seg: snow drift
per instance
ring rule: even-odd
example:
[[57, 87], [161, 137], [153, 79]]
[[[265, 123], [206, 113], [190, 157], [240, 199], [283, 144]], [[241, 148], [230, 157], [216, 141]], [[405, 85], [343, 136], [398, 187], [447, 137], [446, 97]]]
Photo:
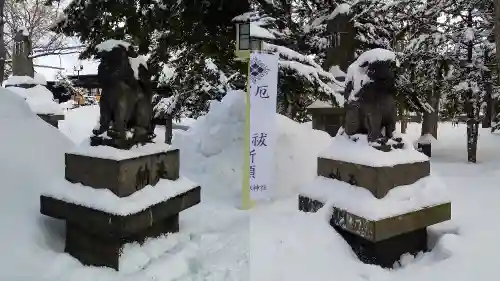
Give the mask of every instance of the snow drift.
[[42, 250], [51, 251], [55, 248], [59, 249], [63, 248], [62, 240], [52, 239], [62, 234], [53, 232], [62, 229], [62, 225], [43, 218], [39, 213], [39, 194], [47, 186], [43, 185], [57, 177], [63, 177], [64, 167], [64, 151], [72, 146], [71, 141], [65, 137], [56, 129], [36, 116], [22, 97], [14, 94], [6, 89], [0, 89], [0, 126], [1, 136], [0, 157], [0, 173], [2, 193], [0, 197], [0, 222], [3, 227], [0, 233], [0, 248], [4, 254], [0, 256], [0, 280], [38, 280], [37, 274], [43, 270], [42, 265], [37, 262], [37, 258]]
[[63, 112], [62, 106], [61, 106], [53, 100], [53, 94], [45, 86], [41, 85], [37, 85], [28, 89], [13, 86], [8, 88], [8, 90], [15, 93], [25, 99], [34, 113], [41, 114], [62, 114]]
[[[189, 167], [182, 161], [181, 168], [194, 180], [200, 182], [211, 182], [210, 186], [218, 186], [233, 198], [239, 198], [241, 189], [243, 158], [243, 148], [245, 100], [245, 91], [229, 91], [221, 102], [214, 101], [208, 114], [198, 119], [188, 132], [179, 132], [174, 136], [173, 144], [180, 148], [182, 155], [197, 165], [189, 163]], [[275, 173], [275, 186], [271, 188], [274, 199], [295, 195], [300, 185], [312, 181], [316, 172], [317, 155], [329, 145], [331, 138], [327, 133], [310, 129], [306, 125], [298, 123], [284, 116], [276, 114], [277, 127], [277, 142], [274, 165]], [[208, 176], [205, 178], [195, 178], [200, 176]]]

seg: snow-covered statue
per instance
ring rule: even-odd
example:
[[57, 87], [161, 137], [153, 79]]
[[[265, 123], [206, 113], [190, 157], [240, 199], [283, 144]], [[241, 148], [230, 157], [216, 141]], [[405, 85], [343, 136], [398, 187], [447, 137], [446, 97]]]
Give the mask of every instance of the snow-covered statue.
[[137, 144], [143, 144], [151, 141], [154, 137], [154, 126], [152, 122], [152, 92], [149, 72], [145, 62], [126, 41], [108, 40], [96, 46], [100, 62], [97, 76], [102, 89], [100, 101], [100, 117], [98, 126], [93, 131], [94, 135], [91, 139], [91, 145], [107, 145], [122, 149], [128, 149]]
[[400, 138], [392, 138], [396, 127], [397, 116], [396, 93], [396, 72], [398, 64], [395, 54], [389, 50], [381, 49], [374, 49], [361, 54], [354, 63], [349, 66], [347, 74], [345, 93], [346, 102], [345, 107], [346, 114], [344, 124], [344, 131], [349, 137], [358, 134], [366, 134], [370, 144], [375, 147], [384, 151], [388, 151], [392, 148], [401, 148], [403, 145]]

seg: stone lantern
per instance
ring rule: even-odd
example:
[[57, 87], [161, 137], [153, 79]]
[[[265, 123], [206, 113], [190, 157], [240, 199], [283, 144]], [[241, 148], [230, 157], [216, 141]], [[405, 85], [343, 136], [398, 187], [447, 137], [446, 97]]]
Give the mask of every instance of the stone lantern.
[[248, 60], [250, 56], [250, 52], [258, 50], [259, 51], [263, 49], [264, 41], [265, 39], [270, 40], [274, 40], [275, 36], [265, 29], [261, 27], [256, 24], [246, 21], [248, 22], [236, 22], [236, 42], [235, 55], [238, 60]]
[[340, 13], [328, 21], [327, 25], [328, 39], [328, 47], [327, 56], [323, 66], [323, 68], [328, 70], [333, 66], [337, 66], [344, 72], [346, 72], [348, 67], [355, 59], [355, 53], [357, 46], [356, 40], [355, 38], [357, 33], [351, 15], [347, 13]]

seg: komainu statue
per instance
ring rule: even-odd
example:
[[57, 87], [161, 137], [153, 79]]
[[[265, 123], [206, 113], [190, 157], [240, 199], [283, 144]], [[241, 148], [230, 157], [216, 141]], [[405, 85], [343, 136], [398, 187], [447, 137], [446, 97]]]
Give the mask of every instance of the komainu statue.
[[152, 120], [152, 91], [149, 72], [145, 63], [128, 43], [115, 40], [109, 40], [97, 46], [100, 62], [97, 76], [102, 89], [100, 100], [100, 117], [98, 126], [93, 131], [94, 135], [91, 139], [91, 146], [106, 145], [122, 149], [129, 149], [135, 145], [151, 142], [154, 137], [154, 126]]
[[397, 120], [396, 89], [396, 75], [397, 63], [395, 54], [390, 51], [382, 49], [374, 49], [364, 53], [348, 68], [346, 80], [345, 96], [346, 100], [345, 107], [344, 131], [349, 137], [358, 134], [366, 134], [370, 144], [376, 148], [385, 151], [389, 151], [393, 148], [401, 148], [403, 145], [401, 138], [393, 138]]

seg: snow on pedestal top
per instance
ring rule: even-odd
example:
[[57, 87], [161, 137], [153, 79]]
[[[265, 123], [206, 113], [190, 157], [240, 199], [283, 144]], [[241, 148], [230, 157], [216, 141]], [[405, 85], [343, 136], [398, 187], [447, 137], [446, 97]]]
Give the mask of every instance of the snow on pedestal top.
[[124, 216], [141, 212], [149, 207], [165, 201], [195, 188], [199, 185], [184, 177], [181, 177], [175, 181], [165, 179], [161, 179], [154, 187], [149, 185], [127, 197], [120, 198], [107, 189], [97, 189], [79, 184], [74, 184], [62, 179], [57, 181], [46, 191], [41, 193], [43, 195], [64, 201], [68, 203], [73, 203], [82, 206], [98, 210], [111, 214]]
[[92, 157], [120, 161], [118, 160], [123, 160], [136, 158], [148, 155], [160, 153], [167, 152], [172, 149], [170, 145], [163, 143], [149, 143], [145, 145], [141, 146], [135, 146], [128, 150], [123, 150], [108, 146], [90, 146], [90, 142], [88, 140], [67, 153], [71, 154]]
[[310, 184], [306, 186], [301, 190], [301, 194], [305, 195], [313, 199], [319, 200], [324, 202], [326, 199], [325, 210], [332, 210], [333, 206], [345, 210], [354, 215], [362, 217], [366, 219], [374, 221], [383, 219], [442, 204], [451, 202], [445, 184], [438, 178], [434, 176], [428, 176], [410, 185], [396, 187], [390, 190], [384, 198], [378, 199], [372, 195], [370, 191], [364, 188], [347, 184], [347, 183], [336, 180], [323, 177], [318, 177]]
[[107, 40], [97, 45], [96, 48], [99, 52], [104, 51], [110, 51], [114, 48], [118, 46], [122, 46], [126, 48], [128, 48], [131, 44], [125, 41], [120, 40], [110, 39], [111, 40]]
[[57, 103], [53, 100], [53, 94], [46, 87], [41, 85], [37, 85], [37, 86], [30, 88], [9, 87], [8, 90], [20, 96], [25, 99], [28, 104], [33, 112], [37, 114], [45, 114], [62, 115], [63, 111], [62, 106]]
[[5, 86], [11, 86], [27, 84], [30, 85], [46, 85], [46, 80], [44, 76], [38, 73], [35, 73], [34, 78], [33, 78], [29, 76], [10, 76], [4, 83]]
[[319, 157], [331, 159], [363, 165], [377, 167], [393, 166], [401, 164], [429, 161], [428, 157], [414, 148], [411, 143], [403, 139], [404, 144], [404, 148], [400, 149], [394, 149], [389, 152], [384, 152], [376, 149], [368, 144], [367, 135], [357, 135], [353, 136], [359, 139], [355, 142], [350, 139], [344, 134], [340, 134], [333, 138], [331, 144], [328, 149], [320, 153]]

